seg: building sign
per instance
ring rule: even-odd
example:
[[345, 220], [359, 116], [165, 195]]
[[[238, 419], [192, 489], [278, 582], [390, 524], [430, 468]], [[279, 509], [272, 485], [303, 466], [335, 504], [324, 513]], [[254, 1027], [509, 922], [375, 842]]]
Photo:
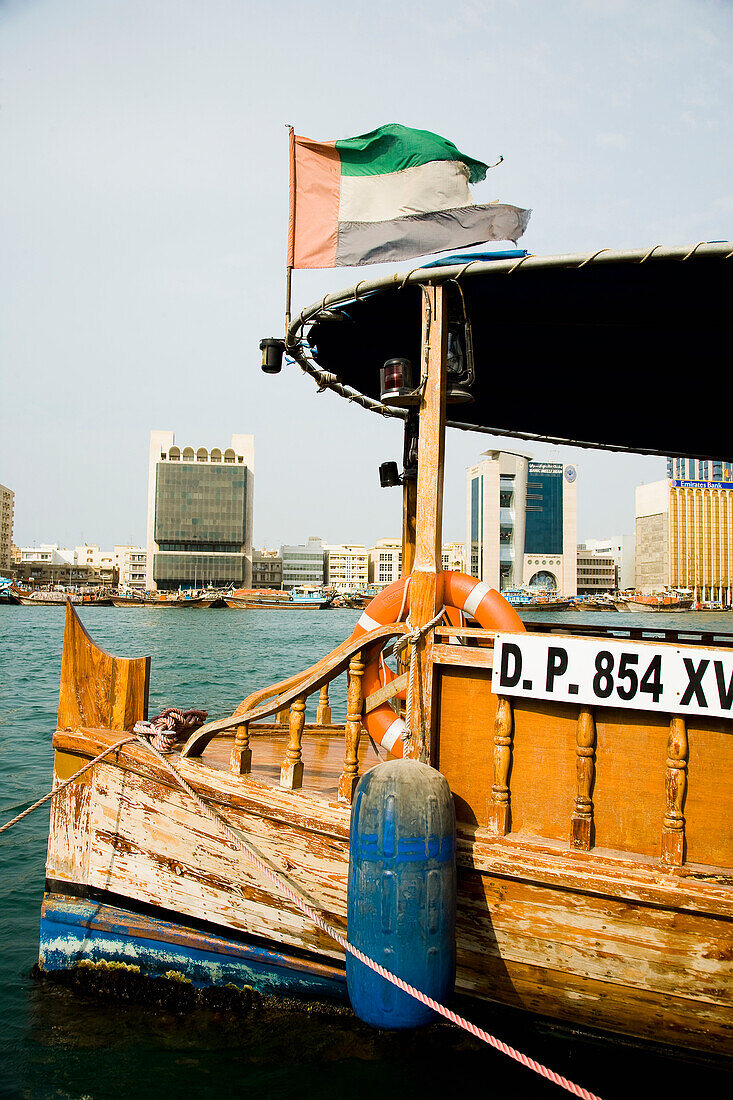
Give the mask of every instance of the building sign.
[[727, 481], [696, 481], [670, 480], [671, 487], [680, 488], [703, 489], [733, 489], [733, 482]]
[[561, 477], [563, 470], [563, 464], [553, 463], [530, 462], [528, 467], [529, 471], [528, 477], [535, 475], [551, 475]]
[[732, 718], [733, 714], [733, 651], [608, 639], [562, 637], [534, 634], [496, 634], [491, 690], [496, 694], [686, 715]]

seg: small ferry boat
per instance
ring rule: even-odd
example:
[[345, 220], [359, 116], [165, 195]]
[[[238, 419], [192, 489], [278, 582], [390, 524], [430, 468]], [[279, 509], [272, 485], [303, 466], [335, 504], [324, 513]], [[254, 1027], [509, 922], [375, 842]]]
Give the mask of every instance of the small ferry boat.
[[[648, 417], [658, 385], [655, 361], [672, 370], [692, 362], [719, 362], [729, 343], [733, 269], [730, 244], [694, 247], [465, 261], [372, 279], [327, 296], [296, 316], [285, 335], [288, 353], [315, 383], [366, 409], [402, 420], [414, 476], [403, 479], [403, 577], [373, 600], [342, 644], [287, 680], [274, 660], [271, 679], [227, 716], [213, 717], [165, 757], [135, 727], [146, 718], [150, 659], [125, 660], [102, 653], [67, 606], [57, 730], [53, 735], [55, 785], [41, 921], [40, 967], [47, 972], [118, 962], [152, 976], [173, 973], [198, 984], [227, 983], [304, 996], [335, 997], [354, 992], [351, 947], [366, 920], [377, 921], [371, 960], [399, 971], [403, 915], [410, 895], [423, 905], [413, 927], [429, 938], [452, 904], [453, 930], [429, 958], [446, 973], [455, 961], [455, 989], [469, 1005], [491, 1002], [626, 1041], [662, 1043], [675, 1053], [733, 1057], [733, 651], [725, 638], [705, 646], [565, 626], [526, 632], [514, 609], [482, 579], [440, 569], [445, 428], [650, 454], [730, 457], [727, 403], [711, 403], [704, 418]], [[389, 791], [395, 764], [437, 777], [449, 792], [449, 808], [431, 793], [416, 795], [418, 840]], [[621, 390], [636, 395], [619, 418], [614, 403], [592, 402], [593, 379], [604, 385], [610, 371]], [[346, 719], [333, 720], [328, 690], [337, 676], [347, 679]], [[388, 362], [392, 383], [407, 359], [416, 368], [415, 386], [383, 387], [379, 369]], [[562, 356], [564, 385], [546, 388], [546, 364], [553, 351]], [[383, 810], [363, 826], [370, 794], [385, 775]], [[399, 885], [419, 865], [428, 871], [412, 894]], [[396, 670], [381, 661], [391, 646], [400, 651]], [[366, 891], [375, 867], [386, 869], [372, 895]], [[306, 718], [307, 699], [317, 701], [315, 721]], [[568, 402], [567, 393], [583, 391], [588, 401]]]

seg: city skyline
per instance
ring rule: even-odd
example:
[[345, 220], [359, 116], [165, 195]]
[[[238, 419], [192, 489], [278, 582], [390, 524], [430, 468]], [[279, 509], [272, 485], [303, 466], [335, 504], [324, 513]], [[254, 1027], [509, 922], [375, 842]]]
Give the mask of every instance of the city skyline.
[[[24, 542], [43, 541], [51, 530], [60, 542], [144, 542], [146, 443], [151, 426], [175, 427], [180, 438], [215, 442], [237, 429], [256, 434], [258, 458], [254, 542], [278, 545], [300, 532], [367, 543], [399, 528], [401, 494], [379, 489], [378, 465], [403, 453], [400, 428], [326, 393], [322, 394], [292, 365], [272, 379], [259, 371], [259, 338], [282, 335], [288, 179], [286, 123], [320, 140], [364, 132], [390, 120], [432, 129], [481, 159], [505, 159], [474, 192], [477, 203], [499, 198], [534, 210], [522, 246], [542, 255], [731, 239], [733, 218], [731, 118], [733, 11], [729, 5], [683, 0], [597, 4], [568, 0], [555, 5], [474, 0], [447, 12], [436, 0], [426, 0], [416, 21], [412, 7], [377, 3], [367, 11], [326, 2], [313, 11], [279, 0], [266, 9], [226, 0], [112, 4], [104, 0], [40, 0], [32, 6], [10, 1], [0, 11], [4, 95], [0, 133], [10, 156], [0, 181], [1, 230], [5, 255], [0, 297], [4, 344], [4, 397], [0, 444], [0, 480], [16, 493], [16, 530]], [[572, 462], [579, 468], [579, 539], [632, 531], [635, 485], [664, 477], [664, 460], [532, 444], [535, 460]], [[485, 449], [512, 446], [509, 440], [450, 431], [446, 446], [444, 536], [461, 537], [465, 471]], [[292, 297], [296, 309], [364, 276], [363, 268], [295, 272]], [[304, 58], [330, 57], [331, 65], [310, 65], [307, 82], [288, 65], [272, 80], [272, 50], [285, 23]], [[589, 348], [588, 394], [568, 394], [568, 400], [601, 400], [624, 407], [611, 376], [600, 391]], [[355, 77], [349, 58], [355, 40], [365, 63], [379, 58], [379, 82]], [[563, 386], [562, 349], [548, 349], [547, 386]], [[522, 376], [520, 346], [515, 361], [490, 366]]]

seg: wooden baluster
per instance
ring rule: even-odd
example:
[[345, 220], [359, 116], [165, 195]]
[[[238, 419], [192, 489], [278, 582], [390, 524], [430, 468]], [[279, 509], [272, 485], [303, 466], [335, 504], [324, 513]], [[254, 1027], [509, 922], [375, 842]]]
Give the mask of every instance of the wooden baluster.
[[571, 847], [581, 850], [590, 850], [592, 844], [593, 828], [593, 810], [592, 793], [595, 776], [596, 729], [594, 712], [591, 708], [583, 706], [579, 712], [576, 730], [576, 768], [577, 786], [571, 828]]
[[290, 708], [289, 739], [285, 757], [281, 769], [280, 786], [287, 789], [298, 789], [302, 787], [303, 767], [301, 752], [302, 736], [305, 724], [306, 697], [301, 696], [294, 701]]
[[685, 858], [685, 821], [683, 810], [687, 787], [687, 768], [689, 748], [685, 718], [678, 716], [673, 716], [670, 721], [670, 728], [667, 751], [665, 787], [666, 795], [666, 810], [663, 820], [661, 851], [661, 863], [673, 866], [682, 866]]
[[363, 702], [362, 681], [365, 666], [360, 653], [356, 653], [352, 658], [349, 665], [347, 697], [347, 711], [345, 731], [345, 749], [344, 768], [338, 784], [338, 801], [342, 803], [351, 803], [359, 777], [358, 749], [361, 730], [361, 714]]
[[329, 693], [328, 684], [324, 683], [320, 690], [319, 699], [317, 708], [316, 723], [319, 725], [331, 725], [331, 709], [329, 703]]
[[505, 697], [498, 697], [494, 729], [493, 770], [493, 782], [488, 809], [488, 829], [496, 836], [506, 835], [509, 830], [510, 812], [510, 793], [508, 782], [512, 753], [513, 715], [511, 700]]
[[252, 757], [250, 745], [249, 723], [245, 723], [237, 727], [235, 738], [230, 757], [230, 771], [235, 774], [249, 774], [251, 771], [251, 757]]
[[286, 707], [276, 713], [275, 725], [289, 725], [290, 719], [290, 707]]

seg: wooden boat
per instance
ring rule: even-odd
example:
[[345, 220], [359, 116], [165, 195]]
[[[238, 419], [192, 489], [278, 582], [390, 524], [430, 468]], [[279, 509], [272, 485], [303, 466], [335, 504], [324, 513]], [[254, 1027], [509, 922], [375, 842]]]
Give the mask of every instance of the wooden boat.
[[692, 598], [681, 598], [661, 595], [659, 596], [636, 596], [615, 600], [615, 606], [618, 611], [633, 612], [679, 612], [691, 609], [693, 602]]
[[267, 610], [323, 610], [330, 606], [332, 599], [317, 591], [287, 591], [256, 589], [249, 590], [239, 589], [225, 597], [227, 606], [234, 609]]
[[[456, 264], [377, 279], [327, 297], [298, 316], [287, 333], [288, 350], [317, 382], [367, 409], [404, 418], [406, 432], [417, 436], [417, 477], [403, 480], [403, 565], [410, 578], [410, 647], [418, 669], [403, 755], [433, 763], [451, 786], [457, 816], [457, 992], [476, 1002], [499, 1003], [590, 1030], [726, 1057], [733, 1055], [733, 741], [731, 648], [606, 637], [596, 625], [582, 637], [553, 624], [544, 632], [512, 633], [435, 622], [449, 580], [440, 570], [444, 426], [669, 455], [726, 456], [729, 446], [728, 412], [720, 401], [703, 421], [650, 420], [646, 411], [657, 380], [648, 362], [717, 361], [729, 333], [730, 245]], [[39, 965], [49, 971], [113, 960], [154, 975], [172, 971], [197, 983], [226, 982], [309, 996], [339, 996], [345, 988], [343, 951], [244, 852], [237, 841], [256, 847], [263, 864], [341, 930], [346, 927], [349, 822], [360, 773], [377, 761], [361, 726], [389, 696], [397, 709], [406, 674], [363, 698], [362, 682], [374, 650], [406, 633], [405, 622], [369, 623], [312, 667], [283, 682], [277, 675], [227, 717], [209, 722], [169, 758], [173, 771], [140, 740], [118, 744], [146, 713], [149, 659], [121, 660], [100, 652], [68, 606], [54, 760], [56, 785], [106, 750], [109, 755], [59, 792], [52, 805]], [[636, 392], [626, 417], [589, 417], [564, 394], [587, 388], [590, 353], [599, 379], [610, 369]], [[422, 365], [418, 416], [381, 403], [377, 367], [396, 353]], [[466, 340], [469, 319], [477, 368], [470, 404], [447, 407], [446, 333], [456, 322]], [[541, 385], [548, 349], [561, 342], [566, 385], [556, 395]], [[349, 678], [346, 722], [333, 723], [327, 689], [340, 674]], [[590, 667], [571, 684], [561, 664], [591, 653]], [[515, 360], [522, 347], [524, 384], [518, 397], [514, 374], [493, 366]], [[526, 675], [537, 653], [546, 654], [547, 680]], [[306, 722], [305, 704], [318, 698], [316, 724]], [[689, 661], [684, 696], [676, 659]], [[216, 806], [229, 831], [201, 811]], [[525, 398], [535, 390], [544, 396], [535, 406]]]

